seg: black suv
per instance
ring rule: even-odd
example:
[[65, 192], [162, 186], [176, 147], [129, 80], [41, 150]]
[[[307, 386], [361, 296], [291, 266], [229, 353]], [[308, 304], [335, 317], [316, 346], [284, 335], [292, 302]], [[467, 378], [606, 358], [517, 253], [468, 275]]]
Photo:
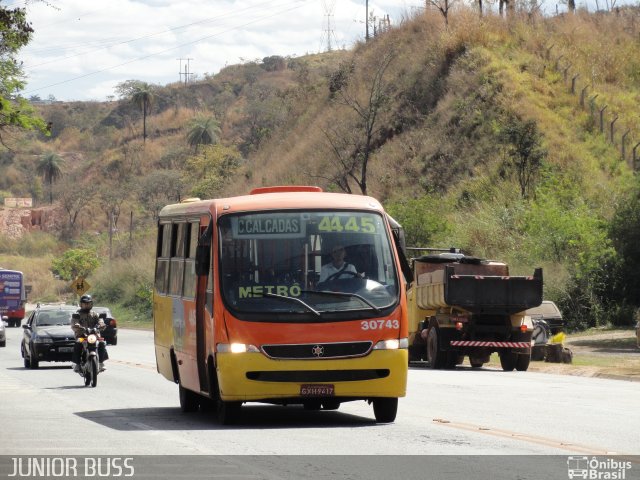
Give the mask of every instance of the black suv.
[[40, 361], [53, 361], [58, 362], [71, 361], [75, 340], [75, 336], [71, 326], [71, 315], [77, 311], [77, 307], [69, 305], [39, 305], [30, 313], [26, 322], [23, 326], [23, 338], [21, 344], [21, 351], [25, 368], [38, 368]]

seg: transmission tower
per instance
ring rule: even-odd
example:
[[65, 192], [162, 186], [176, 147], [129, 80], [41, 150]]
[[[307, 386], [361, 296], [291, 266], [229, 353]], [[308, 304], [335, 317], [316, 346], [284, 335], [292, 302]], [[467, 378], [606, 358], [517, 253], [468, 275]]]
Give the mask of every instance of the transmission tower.
[[335, 45], [337, 42], [332, 26], [331, 21], [332, 23], [333, 12], [335, 8], [336, 0], [322, 0], [323, 5], [325, 13], [324, 15], [326, 18], [326, 22], [322, 37], [321, 44], [324, 45], [326, 44], [326, 51], [333, 51], [332, 42]]

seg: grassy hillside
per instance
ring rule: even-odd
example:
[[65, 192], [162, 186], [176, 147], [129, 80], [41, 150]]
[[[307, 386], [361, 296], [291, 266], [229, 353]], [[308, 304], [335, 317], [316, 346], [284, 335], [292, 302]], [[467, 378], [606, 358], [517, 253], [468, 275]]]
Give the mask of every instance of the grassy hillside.
[[[561, 304], [574, 327], [632, 323], [639, 303], [633, 289], [640, 285], [632, 263], [637, 260], [638, 215], [629, 217], [629, 206], [636, 204], [640, 187], [632, 169], [633, 148], [640, 140], [637, 110], [640, 88], [640, 14], [637, 8], [609, 14], [579, 14], [553, 18], [526, 17], [505, 19], [462, 10], [451, 14], [448, 29], [436, 12], [428, 12], [349, 50], [298, 58], [268, 57], [261, 62], [230, 66], [219, 73], [191, 86], [155, 86], [145, 141], [142, 137], [142, 112], [127, 97], [115, 102], [59, 104], [42, 107], [42, 116], [53, 124], [51, 138], [27, 135], [15, 139], [14, 151], [0, 154], [0, 193], [33, 196], [41, 205], [48, 201], [48, 187], [35, 172], [38, 160], [51, 151], [64, 159], [63, 174], [53, 187], [53, 199], [60, 208], [60, 229], [51, 233], [59, 243], [53, 257], [68, 248], [89, 248], [102, 264], [89, 280], [106, 302], [120, 302], [144, 312], [150, 301], [154, 217], [161, 206], [189, 196], [213, 197], [247, 192], [251, 187], [278, 184], [318, 184], [327, 190], [375, 195], [406, 228], [411, 246], [457, 246], [472, 254], [508, 261], [516, 274], [530, 273], [537, 265], [545, 268], [545, 295]], [[186, 138], [203, 119], [214, 119], [217, 141], [212, 145], [190, 145]], [[110, 216], [118, 229], [110, 248], [107, 233]], [[129, 237], [147, 254], [135, 255]], [[81, 201], [69, 192], [84, 191]], [[131, 253], [137, 259], [132, 270]]]

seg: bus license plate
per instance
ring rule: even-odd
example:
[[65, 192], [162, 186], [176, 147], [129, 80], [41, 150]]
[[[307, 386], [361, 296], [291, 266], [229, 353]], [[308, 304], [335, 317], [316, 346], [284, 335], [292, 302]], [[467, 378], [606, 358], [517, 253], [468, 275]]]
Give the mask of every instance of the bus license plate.
[[334, 396], [334, 384], [303, 384], [300, 388], [300, 396]]

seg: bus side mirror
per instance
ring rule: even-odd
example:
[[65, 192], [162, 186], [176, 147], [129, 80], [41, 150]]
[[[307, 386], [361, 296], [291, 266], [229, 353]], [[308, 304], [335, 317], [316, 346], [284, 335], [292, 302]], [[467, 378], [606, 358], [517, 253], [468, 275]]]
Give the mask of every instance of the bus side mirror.
[[196, 248], [196, 258], [195, 265], [196, 275], [201, 276], [208, 275], [210, 266], [210, 253], [211, 245], [203, 244], [205, 245], [198, 245]]

